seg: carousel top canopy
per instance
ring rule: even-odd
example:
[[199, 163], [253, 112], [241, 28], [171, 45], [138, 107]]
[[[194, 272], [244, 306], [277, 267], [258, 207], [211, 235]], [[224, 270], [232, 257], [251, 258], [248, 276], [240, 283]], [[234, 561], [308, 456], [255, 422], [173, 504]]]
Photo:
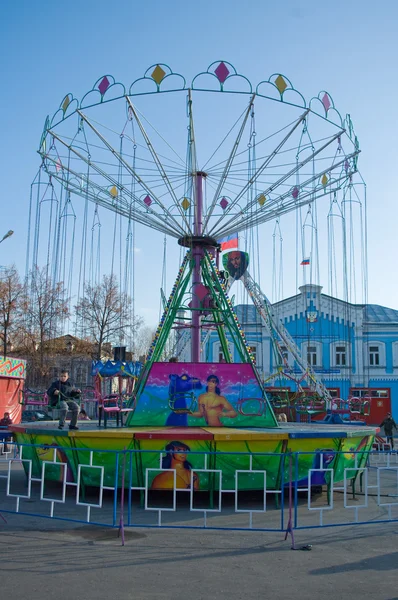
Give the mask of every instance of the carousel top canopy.
[[[216, 61], [190, 81], [164, 64], [153, 65], [139, 78], [126, 86], [109, 75], [102, 76], [80, 100], [71, 93], [65, 94], [54, 114], [47, 117], [39, 147], [43, 168], [53, 183], [59, 182], [69, 196], [76, 195], [125, 216], [129, 219], [179, 239], [195, 234], [195, 220], [202, 219], [201, 234], [217, 239], [260, 224], [305, 205], [328, 192], [341, 189], [356, 171], [359, 147], [350, 116], [341, 117], [329, 92], [322, 91], [307, 101], [284, 74], [274, 73], [254, 85], [227, 61]], [[202, 172], [207, 178], [207, 195], [202, 214], [198, 215], [193, 176]]]

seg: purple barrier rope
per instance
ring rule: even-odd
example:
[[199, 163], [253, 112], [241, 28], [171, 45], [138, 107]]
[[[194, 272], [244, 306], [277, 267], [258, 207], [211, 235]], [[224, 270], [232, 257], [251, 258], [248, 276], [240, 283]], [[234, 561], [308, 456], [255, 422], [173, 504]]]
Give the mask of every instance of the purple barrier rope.
[[[292, 540], [292, 544], [291, 549], [295, 550], [312, 551], [312, 545], [310, 544], [302, 546], [298, 548], [295, 545], [294, 533], [294, 529], [292, 520], [293, 506], [293, 487], [292, 464], [292, 456], [290, 453], [289, 460], [289, 517], [286, 531], [284, 540], [285, 538], [285, 542], [289, 534], [290, 534]], [[310, 494], [310, 489], [311, 483], [309, 477], [308, 482], [308, 488]]]
[[289, 460], [289, 515], [287, 527], [284, 540], [286, 541], [289, 534], [290, 534], [292, 541], [292, 549], [295, 550], [295, 546], [294, 533], [292, 521], [292, 505], [293, 501], [292, 486], [292, 456], [290, 453]]
[[125, 477], [126, 455], [126, 448], [124, 448], [124, 451], [122, 465], [122, 471], [121, 494], [121, 503], [120, 507], [121, 515], [120, 513], [119, 531], [118, 535], [121, 535], [122, 545], [123, 547], [125, 544], [124, 519], [124, 506], [125, 484]]

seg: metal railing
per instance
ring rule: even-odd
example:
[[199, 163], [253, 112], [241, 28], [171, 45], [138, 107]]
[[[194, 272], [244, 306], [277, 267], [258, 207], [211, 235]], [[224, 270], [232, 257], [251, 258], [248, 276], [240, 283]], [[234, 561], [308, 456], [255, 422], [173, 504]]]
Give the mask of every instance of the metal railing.
[[7, 441], [7, 450], [0, 441], [0, 514], [12, 513], [120, 528], [123, 537], [125, 527], [160, 527], [201, 528], [284, 532], [294, 539], [294, 530], [398, 521], [398, 455], [391, 451], [335, 452], [331, 451], [279, 453], [222, 452], [215, 451], [190, 452], [183, 471], [164, 464], [165, 450], [128, 449], [119, 451], [43, 445], [17, 444]]

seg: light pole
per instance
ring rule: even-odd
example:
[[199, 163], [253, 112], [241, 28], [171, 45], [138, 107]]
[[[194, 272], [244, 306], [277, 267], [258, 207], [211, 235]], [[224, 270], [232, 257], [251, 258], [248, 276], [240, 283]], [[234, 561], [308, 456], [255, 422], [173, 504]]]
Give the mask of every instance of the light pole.
[[9, 230], [3, 237], [0, 241], [0, 243], [4, 241], [6, 239], [13, 235], [14, 231], [13, 230]]

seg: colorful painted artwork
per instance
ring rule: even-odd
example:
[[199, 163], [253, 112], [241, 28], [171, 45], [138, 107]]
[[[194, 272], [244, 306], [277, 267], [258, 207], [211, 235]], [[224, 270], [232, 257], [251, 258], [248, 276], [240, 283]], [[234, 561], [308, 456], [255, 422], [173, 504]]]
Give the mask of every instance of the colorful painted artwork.
[[306, 318], [307, 322], [312, 323], [317, 322], [318, 318], [318, 312], [315, 310], [308, 311], [307, 309], [306, 314]]
[[340, 448], [339, 449], [342, 454], [340, 454], [334, 466], [335, 470], [335, 481], [344, 481], [344, 469], [354, 469], [350, 471], [347, 476], [349, 478], [358, 476], [358, 471], [355, 469], [362, 469], [366, 464], [368, 453], [372, 448], [374, 436], [365, 435], [360, 438], [356, 437], [349, 437], [341, 440]]
[[[328, 472], [323, 469], [333, 469], [336, 456], [341, 442], [340, 438], [327, 437], [323, 438], [312, 436], [306, 439], [301, 438], [289, 440], [288, 451], [295, 453], [291, 463], [287, 456], [284, 462], [284, 485], [288, 486], [291, 478], [297, 479], [297, 487], [304, 488], [308, 486], [308, 474], [309, 470], [320, 469], [311, 473], [311, 485], [323, 485], [328, 483]], [[295, 454], [300, 452], [303, 454]]]
[[0, 377], [17, 378], [22, 379], [26, 379], [26, 361], [22, 359], [0, 356]]
[[[125, 430], [121, 434], [116, 431], [107, 433], [106, 439], [98, 432], [80, 432], [72, 437], [47, 433], [15, 433], [18, 443], [26, 444], [23, 449], [23, 459], [32, 461], [32, 477], [41, 478], [43, 462], [47, 462], [45, 478], [49, 481], [60, 481], [65, 475], [68, 482], [77, 482], [79, 465], [85, 465], [81, 472], [81, 485], [100, 486], [100, 466], [103, 471], [102, 485], [111, 487], [123, 484], [123, 468], [125, 486], [151, 490], [170, 490], [189, 491], [192, 485], [195, 491], [218, 490], [234, 490], [236, 486], [241, 490], [263, 489], [265, 480], [267, 490], [278, 489], [289, 486], [290, 481], [299, 488], [307, 489], [309, 473], [312, 469], [310, 486], [329, 485], [333, 471], [334, 484], [343, 481], [345, 469], [349, 469], [347, 479], [355, 479], [366, 462], [367, 454], [371, 449], [373, 435], [368, 430], [365, 435], [358, 434], [352, 437], [314, 437], [290, 439], [287, 433], [223, 429], [194, 429], [160, 428], [144, 431], [143, 429]], [[58, 465], [66, 465], [62, 470]]]
[[[308, 470], [314, 470], [311, 474], [311, 486], [326, 485], [330, 483], [330, 472], [333, 471], [335, 484], [344, 480], [344, 470], [348, 468], [359, 469], [365, 465], [369, 451], [372, 449], [373, 435], [359, 436], [350, 437], [320, 438], [289, 440], [289, 451], [303, 453], [294, 455], [292, 471], [297, 479], [297, 486], [305, 488], [308, 484]], [[289, 482], [290, 474], [290, 466], [287, 459], [285, 463], [284, 476], [285, 482]], [[347, 478], [355, 478], [358, 474], [353, 471]]]
[[249, 257], [248, 253], [241, 251], [232, 251], [223, 255], [223, 266], [228, 272], [230, 276], [235, 279], [238, 279], [243, 276], [247, 269], [249, 264]]
[[250, 364], [204, 363], [153, 363], [145, 387], [138, 400], [134, 411], [128, 418], [127, 426], [146, 426], [150, 425], [180, 427], [277, 427], [277, 421]]
[[161, 461], [160, 468], [163, 470], [153, 478], [149, 489], [173, 489], [175, 484], [176, 489], [191, 489], [192, 486], [197, 491], [200, 487], [200, 479], [198, 474], [194, 472], [191, 462], [187, 459], [192, 448], [187, 444], [180, 441], [173, 441], [166, 444], [164, 450], [165, 454], [161, 456]]

